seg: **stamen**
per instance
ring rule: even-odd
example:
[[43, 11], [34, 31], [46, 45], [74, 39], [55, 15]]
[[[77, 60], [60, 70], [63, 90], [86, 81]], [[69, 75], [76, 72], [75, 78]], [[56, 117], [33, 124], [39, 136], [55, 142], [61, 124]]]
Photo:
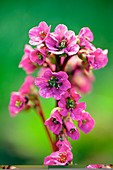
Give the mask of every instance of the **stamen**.
[[67, 98], [66, 103], [66, 108], [69, 109], [73, 110], [73, 107], [74, 109], [76, 105], [74, 100], [71, 98]]
[[86, 120], [82, 120], [82, 124], [85, 124], [87, 121]]
[[38, 54], [38, 59], [41, 60], [43, 60], [43, 56], [42, 55], [38, 53], [37, 56]]
[[54, 76], [52, 76], [50, 80], [48, 82], [50, 87], [56, 87], [56, 89], [60, 89], [59, 88], [61, 85], [61, 83], [58, 83], [58, 79]]
[[15, 106], [19, 108], [22, 106], [22, 102], [18, 100], [15, 102]]
[[63, 153], [59, 153], [59, 156], [58, 161], [62, 163], [66, 163], [65, 162], [67, 158], [67, 153], [65, 152]]
[[43, 31], [42, 32], [41, 30], [40, 35], [43, 40], [46, 36], [46, 33]]
[[52, 122], [55, 124], [56, 124], [60, 123], [54, 118], [52, 118]]
[[76, 130], [73, 128], [71, 130], [70, 128], [70, 133], [72, 133]]
[[62, 50], [64, 48], [66, 48], [66, 40], [62, 40], [59, 44], [59, 48]]

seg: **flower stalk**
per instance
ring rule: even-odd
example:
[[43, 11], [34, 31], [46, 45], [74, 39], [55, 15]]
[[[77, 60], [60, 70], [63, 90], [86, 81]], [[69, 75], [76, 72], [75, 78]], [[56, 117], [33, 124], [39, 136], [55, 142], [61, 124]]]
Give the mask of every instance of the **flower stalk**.
[[[94, 127], [95, 121], [88, 112], [86, 112], [86, 102], [80, 102], [81, 94], [88, 94], [91, 90], [94, 79], [93, 70], [96, 70], [105, 67], [108, 61], [107, 55], [108, 49], [104, 50], [97, 48], [92, 44], [93, 38], [93, 34], [89, 28], [85, 27], [81, 29], [78, 35], [75, 35], [75, 32], [68, 29], [64, 24], [60, 24], [56, 26], [54, 32], [50, 33], [51, 26], [48, 26], [46, 22], [40, 22], [38, 26], [31, 28], [29, 32], [29, 45], [25, 45], [24, 52], [22, 59], [19, 64], [19, 67], [24, 69], [28, 75], [25, 80], [18, 92], [12, 92], [10, 102], [9, 109], [11, 116], [16, 116], [20, 111], [25, 110], [27, 111], [30, 108], [35, 108], [36, 114], [40, 115], [43, 124], [52, 148], [53, 152], [48, 156], [44, 160], [44, 165], [72, 165], [73, 155], [71, 151], [72, 147], [68, 140], [69, 137], [73, 140], [78, 140], [80, 137], [80, 131], [86, 134], [90, 132]], [[43, 111], [38, 95], [42, 96], [44, 98], [54, 98], [56, 102], [56, 106], [51, 112], [49, 117], [46, 121]], [[36, 78], [32, 77], [32, 73], [38, 69], [38, 73]], [[56, 140], [54, 142], [53, 140], [49, 131], [49, 130], [56, 136]], [[40, 89], [36, 90], [36, 85]]]

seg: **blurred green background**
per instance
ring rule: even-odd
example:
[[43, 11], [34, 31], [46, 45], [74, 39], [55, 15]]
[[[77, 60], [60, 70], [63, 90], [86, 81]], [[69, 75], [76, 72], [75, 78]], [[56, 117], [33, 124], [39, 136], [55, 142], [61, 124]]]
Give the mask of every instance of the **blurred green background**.
[[[20, 0], [15, 1], [1, 0], [0, 3], [0, 164], [43, 164], [43, 158], [51, 153], [51, 149], [40, 118], [35, 114], [33, 110], [29, 111], [29, 113], [25, 112], [18, 114], [16, 118], [11, 118], [9, 114], [8, 107], [11, 91], [17, 91], [23, 82], [26, 74], [23, 70], [18, 68], [19, 63], [23, 54], [23, 49], [25, 44], [28, 43], [28, 32], [30, 28], [39, 24], [40, 21], [45, 21], [50, 25], [52, 25], [52, 31], [58, 23], [62, 23], [67, 25], [69, 29], [74, 30], [77, 34], [82, 27], [87, 26], [91, 29], [94, 34], [94, 45], [103, 49], [107, 48], [109, 52], [108, 56], [109, 60], [108, 64], [105, 68], [95, 71], [96, 80], [93, 86], [92, 92], [86, 96], [83, 96], [83, 101], [87, 102], [87, 111], [89, 111], [96, 122], [95, 127], [90, 133], [86, 135], [81, 132], [81, 138], [77, 141], [71, 141], [73, 147], [74, 163], [81, 165], [86, 165], [92, 163], [113, 163], [113, 1], [107, 0], [31, 0]], [[54, 106], [54, 100], [50, 99], [41, 99], [46, 118], [48, 118], [51, 110]]]

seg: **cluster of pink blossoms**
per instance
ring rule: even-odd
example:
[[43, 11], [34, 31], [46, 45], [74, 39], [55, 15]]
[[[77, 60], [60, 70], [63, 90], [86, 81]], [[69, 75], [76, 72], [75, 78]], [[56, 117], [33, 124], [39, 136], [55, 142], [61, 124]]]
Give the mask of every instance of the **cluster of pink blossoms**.
[[[81, 29], [78, 35], [75, 35], [74, 31], [69, 30], [65, 25], [59, 24], [52, 33], [50, 32], [51, 26], [48, 26], [45, 22], [41, 22], [38, 26], [32, 28], [29, 32], [30, 42], [29, 40], [30, 45], [26, 45], [24, 50], [24, 54], [21, 61], [19, 65], [20, 68], [23, 68], [28, 75], [24, 83], [18, 92], [12, 92], [9, 107], [10, 112], [13, 117], [22, 110], [27, 109], [33, 107], [34, 109], [37, 104], [38, 94], [36, 87], [36, 85], [39, 89], [39, 95], [44, 98], [48, 98], [53, 97], [56, 101], [57, 105], [51, 112], [50, 117], [46, 120], [44, 124], [57, 136], [57, 140], [56, 145], [58, 150], [54, 152], [49, 156], [46, 157], [44, 161], [44, 165], [66, 165], [72, 163], [73, 156], [71, 150], [71, 146], [68, 140], [68, 136], [73, 140], [78, 140], [80, 136], [79, 130], [85, 133], [90, 132], [94, 126], [94, 120], [86, 110], [86, 106], [85, 102], [81, 102], [79, 101], [81, 97], [78, 93], [87, 93], [91, 90], [93, 81], [95, 80], [92, 70], [99, 69], [107, 65], [108, 60], [107, 55], [108, 51], [97, 48], [91, 43], [93, 40], [93, 35], [91, 31], [87, 26]], [[38, 77], [36, 78], [32, 77], [31, 74], [38, 68]], [[77, 123], [77, 128], [75, 125], [75, 120]]]

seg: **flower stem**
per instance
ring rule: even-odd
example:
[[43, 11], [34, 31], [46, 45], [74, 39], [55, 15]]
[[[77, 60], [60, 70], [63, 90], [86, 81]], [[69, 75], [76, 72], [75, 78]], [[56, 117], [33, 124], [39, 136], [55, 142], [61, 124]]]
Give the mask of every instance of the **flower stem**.
[[66, 70], [65, 69], [65, 67], [68, 61], [72, 56], [67, 56], [69, 57], [66, 57], [61, 68], [62, 71]]
[[[37, 102], [35, 104], [35, 109], [37, 114], [40, 115], [41, 118], [43, 123], [44, 124], [45, 120], [46, 120], [44, 115], [43, 112], [39, 98], [37, 96]], [[53, 151], [54, 151], [58, 150], [56, 144], [57, 143], [53, 141], [49, 131], [47, 127], [47, 126], [44, 125], [44, 126], [46, 132], [51, 145]]]

